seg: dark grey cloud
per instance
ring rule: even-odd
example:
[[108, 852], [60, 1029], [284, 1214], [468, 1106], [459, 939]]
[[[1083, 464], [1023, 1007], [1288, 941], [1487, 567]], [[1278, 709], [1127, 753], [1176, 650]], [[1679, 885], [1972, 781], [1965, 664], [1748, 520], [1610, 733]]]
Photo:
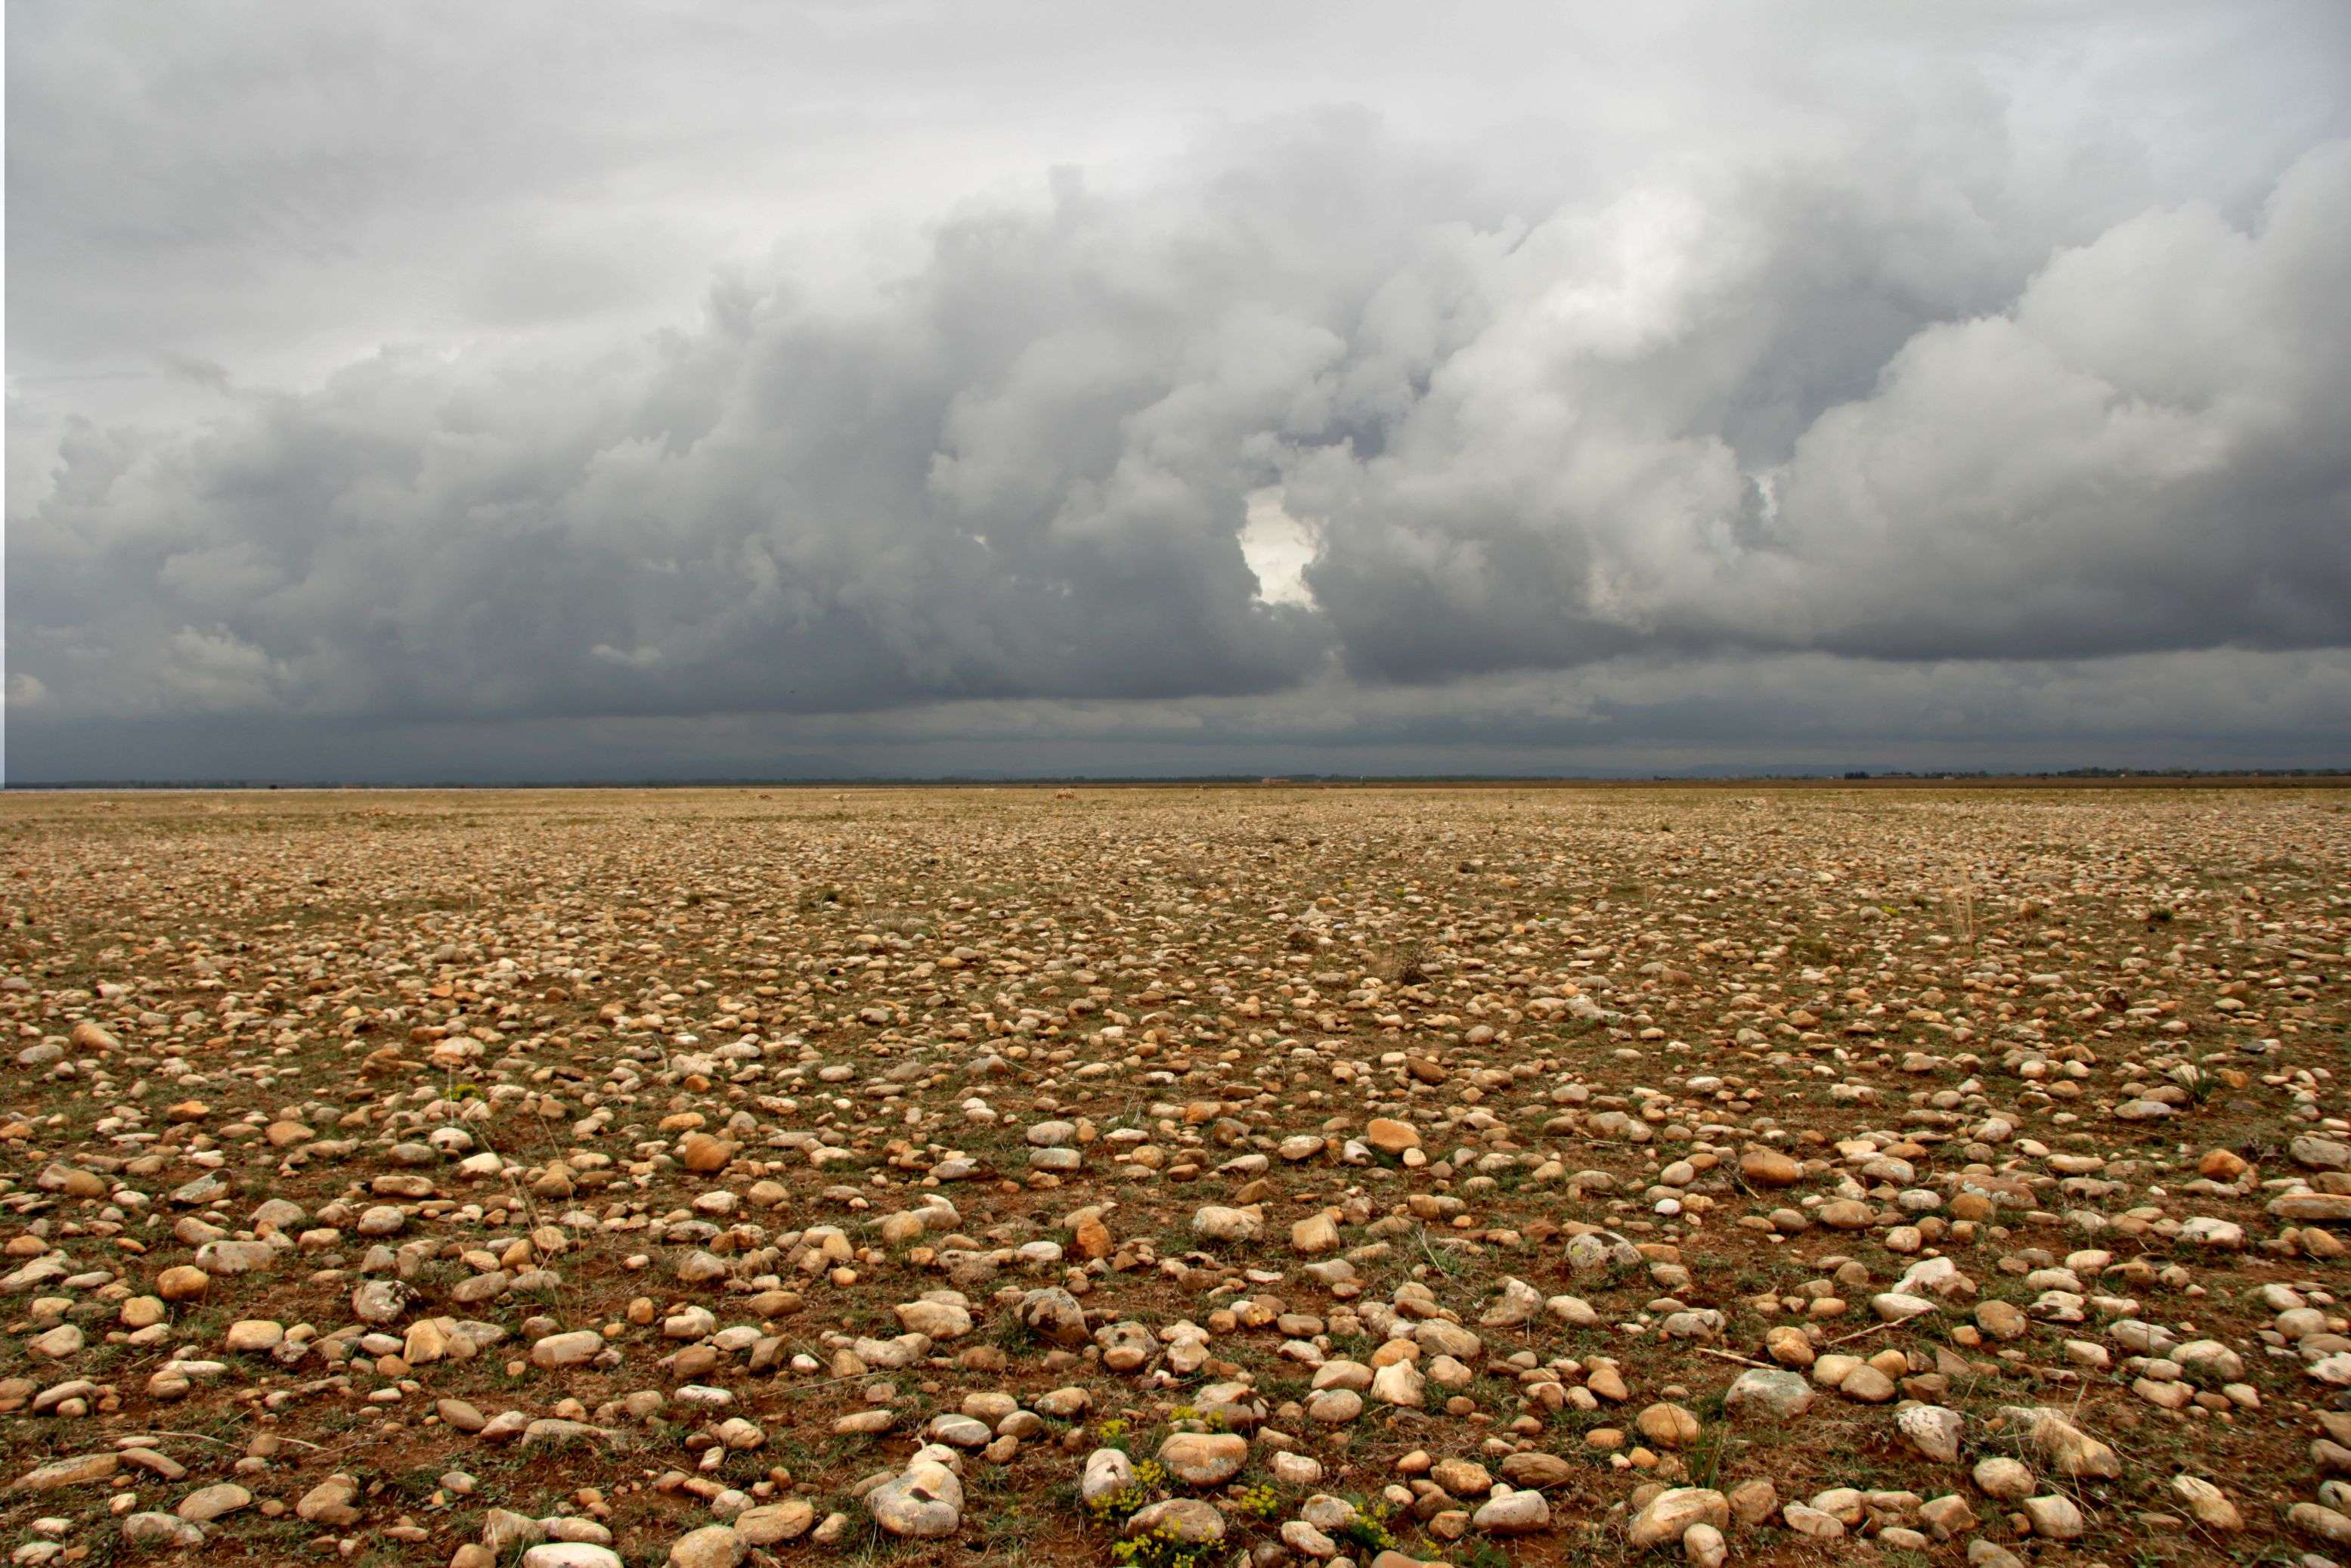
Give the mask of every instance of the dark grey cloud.
[[392, 722], [237, 716], [60, 724], [43, 731], [43, 778], [373, 781], [392, 783], [684, 780], [716, 778], [847, 778], [1458, 773], [1647, 775], [1761, 770], [2338, 766], [2351, 745], [2351, 653], [2223, 651], [2055, 663], [1883, 663], [1808, 654], [1734, 659], [1614, 660], [1561, 674], [1473, 677], [1438, 686], [1365, 686], [1331, 680], [1269, 695], [1155, 702], [1019, 700], [967, 702], [778, 721], [768, 715]]
[[[820, 771], [1085, 770], [1086, 755], [1273, 768], [1283, 756], [1654, 760], [1697, 747], [2007, 747], [2011, 761], [2063, 741], [2310, 761], [2351, 637], [2351, 165], [2342, 12], [2151, 10], [2128, 27], [2095, 10], [1790, 12], [1710, 36], [1687, 19], [1565, 39], [1545, 12], [1435, 43], [1379, 15], [1285, 78], [1257, 60], [1213, 95], [1181, 87], [1196, 42], [1102, 34], [976, 42], [957, 12], [630, 13], [614, 39], [583, 43], [525, 9], [463, 26], [260, 8], [234, 30], [124, 30], [120, 13], [37, 6], [11, 16], [8, 661], [16, 776], [330, 772], [334, 756], [386, 777], [641, 775], [638, 747], [691, 771]], [[1489, 112], [1422, 124], [1406, 91], [1465, 47], [1494, 68]], [[831, 216], [809, 209], [860, 150], [884, 172], [929, 145], [940, 166]], [[1071, 107], [1101, 108], [1119, 134], [1090, 149]], [[1040, 89], [991, 114], [967, 83]]]

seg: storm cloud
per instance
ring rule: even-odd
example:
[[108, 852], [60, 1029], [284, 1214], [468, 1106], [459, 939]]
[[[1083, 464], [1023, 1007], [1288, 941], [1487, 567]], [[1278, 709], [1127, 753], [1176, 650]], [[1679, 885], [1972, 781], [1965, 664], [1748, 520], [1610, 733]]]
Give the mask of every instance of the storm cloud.
[[[13, 776], [596, 777], [853, 771], [1531, 770], [1884, 759], [1944, 766], [2084, 760], [2342, 761], [2351, 604], [2351, 61], [2340, 11], [2152, 12], [2126, 34], [2095, 13], [1894, 11], [1849, 48], [1837, 13], [1783, 12], [1751, 35], [1530, 35], [1489, 113], [1414, 114], [1405, 41], [1280, 94], [1258, 66], [1214, 111], [1140, 122], [1107, 151], [1044, 112], [967, 167], [961, 194], [912, 179], [922, 214], [759, 199], [726, 221], [777, 232], [747, 254], [717, 239], [727, 172], [832, 190], [775, 145], [904, 151], [906, 126], [875, 105], [798, 107], [750, 150], [760, 43], [679, 30], [637, 41], [656, 93], [631, 100], [501, 83], [434, 28], [353, 37], [290, 9], [253, 14], [270, 47], [242, 53], [35, 7], [11, 16], [8, 660]], [[859, 67], [948, 132], [958, 89], [927, 55]], [[1178, 97], [1176, 61], [1118, 58], [1070, 99]], [[558, 82], [628, 81], [626, 63], [570, 39], [555, 56]], [[921, 13], [836, 46], [864, 56], [944, 22]], [[403, 314], [400, 296], [429, 256], [459, 278]], [[690, 168], [668, 194], [630, 195], [631, 182]]]

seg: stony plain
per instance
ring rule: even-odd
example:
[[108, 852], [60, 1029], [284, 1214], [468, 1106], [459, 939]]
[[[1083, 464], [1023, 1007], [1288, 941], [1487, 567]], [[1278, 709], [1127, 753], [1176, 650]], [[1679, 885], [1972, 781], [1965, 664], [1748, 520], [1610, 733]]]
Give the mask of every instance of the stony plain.
[[57, 794], [0, 798], [0, 1017], [12, 1025], [0, 1140], [0, 1548], [15, 1564], [184, 1560], [564, 1568], [855, 1562], [1491, 1568], [1503, 1563], [2320, 1563], [2351, 1552], [2351, 795], [2320, 789], [1213, 788]]

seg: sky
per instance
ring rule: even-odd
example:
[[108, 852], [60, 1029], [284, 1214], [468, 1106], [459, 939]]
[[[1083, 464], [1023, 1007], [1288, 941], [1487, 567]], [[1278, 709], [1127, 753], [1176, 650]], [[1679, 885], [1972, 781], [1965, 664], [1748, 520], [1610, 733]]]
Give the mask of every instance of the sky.
[[2351, 7], [2334, 3], [1652, 5], [1048, 3], [152, 5], [19, 0], [5, 13], [6, 779], [465, 781], [1276, 773], [1689, 774], [1830, 769], [2351, 766]]

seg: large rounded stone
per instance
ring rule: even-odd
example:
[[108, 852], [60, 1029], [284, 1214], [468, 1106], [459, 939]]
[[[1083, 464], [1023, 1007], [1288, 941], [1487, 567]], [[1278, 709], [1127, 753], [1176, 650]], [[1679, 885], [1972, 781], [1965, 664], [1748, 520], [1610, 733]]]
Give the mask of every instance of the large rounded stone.
[[2070, 1499], [2058, 1493], [2025, 1499], [2020, 1506], [2030, 1522], [2033, 1535], [2053, 1540], [2074, 1540], [2085, 1532], [2086, 1524], [2080, 1511]]
[[1578, 1469], [1568, 1460], [1557, 1455], [1536, 1450], [1527, 1450], [1504, 1456], [1500, 1467], [1504, 1477], [1515, 1486], [1522, 1488], [1547, 1488], [1560, 1486], [1574, 1479]]
[[1320, 1424], [1336, 1426], [1353, 1421], [1362, 1415], [1364, 1406], [1361, 1395], [1349, 1388], [1329, 1388], [1312, 1394], [1307, 1401], [1306, 1411], [1309, 1417]]
[[935, 1539], [953, 1534], [960, 1526], [963, 1494], [959, 1479], [945, 1464], [917, 1459], [903, 1474], [875, 1488], [865, 1499], [869, 1512], [883, 1531], [901, 1538]]
[[1972, 1478], [1977, 1487], [1989, 1497], [2004, 1501], [2019, 1500], [2031, 1494], [2036, 1483], [2031, 1469], [2016, 1459], [2002, 1455], [1983, 1458], [1973, 1467]]
[[177, 1265], [163, 1270], [157, 1278], [156, 1291], [165, 1301], [182, 1301], [201, 1300], [208, 1291], [212, 1281], [210, 1276], [202, 1270], [187, 1265]]
[[1068, 1291], [1056, 1288], [1045, 1288], [1029, 1291], [1020, 1301], [1017, 1312], [1022, 1323], [1039, 1339], [1064, 1348], [1078, 1348], [1088, 1343], [1090, 1337], [1083, 1309]]
[[2084, 1433], [2054, 1410], [2038, 1406], [2003, 1406], [2001, 1413], [2027, 1432], [2035, 1448], [2061, 1474], [2070, 1479], [2119, 1479], [2122, 1471], [2120, 1459], [2111, 1447]]
[[672, 1568], [737, 1568], [749, 1550], [736, 1530], [726, 1525], [713, 1525], [694, 1530], [673, 1543], [667, 1560]]
[[1179, 1432], [1167, 1437], [1157, 1452], [1158, 1460], [1172, 1477], [1191, 1487], [1217, 1486], [1238, 1473], [1248, 1458], [1249, 1441], [1238, 1434]]
[[1546, 1529], [1550, 1523], [1550, 1508], [1541, 1492], [1535, 1490], [1518, 1490], [1495, 1498], [1480, 1506], [1472, 1516], [1472, 1525], [1489, 1534], [1508, 1536], [1531, 1533]]
[[1096, 1449], [1090, 1455], [1082, 1471], [1080, 1486], [1081, 1501], [1090, 1504], [1124, 1490], [1134, 1483], [1135, 1474], [1132, 1460], [1121, 1450], [1104, 1448]]
[[947, 1301], [920, 1300], [897, 1305], [893, 1311], [904, 1329], [940, 1341], [960, 1338], [971, 1333], [974, 1324], [970, 1312], [966, 1306]]
[[1919, 1405], [1901, 1410], [1896, 1418], [1897, 1427], [1925, 1457], [1949, 1464], [1958, 1460], [1964, 1425], [1963, 1417], [1956, 1411], [1939, 1406]]
[[123, 1520], [120, 1529], [121, 1539], [133, 1545], [188, 1548], [201, 1545], [204, 1538], [203, 1531], [195, 1525], [169, 1513], [151, 1512], [132, 1513]]
[[1700, 1423], [1693, 1413], [1677, 1405], [1660, 1401], [1645, 1407], [1635, 1418], [1636, 1428], [1648, 1442], [1668, 1449], [1683, 1448], [1696, 1441], [1700, 1433]]
[[1678, 1488], [1662, 1492], [1639, 1511], [1628, 1528], [1628, 1542], [1636, 1551], [1678, 1542], [1692, 1525], [1704, 1522], [1721, 1530], [1729, 1522], [1729, 1509], [1724, 1494], [1711, 1489]]
[[731, 1162], [737, 1151], [736, 1145], [727, 1141], [697, 1131], [688, 1133], [678, 1145], [678, 1159], [687, 1171], [701, 1174], [708, 1174], [719, 1171]]
[[1196, 1211], [1191, 1222], [1192, 1234], [1201, 1239], [1226, 1242], [1245, 1242], [1256, 1239], [1263, 1229], [1262, 1214], [1253, 1209], [1219, 1206], [1204, 1206]]
[[533, 1545], [523, 1553], [519, 1568], [626, 1568], [619, 1553], [609, 1547], [592, 1542], [556, 1542]]
[[1207, 1546], [1222, 1540], [1226, 1530], [1225, 1521], [1215, 1506], [1198, 1500], [1179, 1498], [1155, 1502], [1137, 1511], [1126, 1522], [1125, 1532], [1130, 1538], [1156, 1533], [1183, 1545]]
[[1785, 1422], [1802, 1416], [1809, 1409], [1815, 1393], [1802, 1374], [1788, 1370], [1752, 1368], [1742, 1373], [1725, 1394], [1723, 1405], [1725, 1416], [1737, 1422]]
[[1837, 1384], [1838, 1391], [1847, 1398], [1865, 1404], [1885, 1404], [1894, 1399], [1897, 1392], [1896, 1386], [1886, 1374], [1876, 1367], [1865, 1363], [1854, 1368]]

